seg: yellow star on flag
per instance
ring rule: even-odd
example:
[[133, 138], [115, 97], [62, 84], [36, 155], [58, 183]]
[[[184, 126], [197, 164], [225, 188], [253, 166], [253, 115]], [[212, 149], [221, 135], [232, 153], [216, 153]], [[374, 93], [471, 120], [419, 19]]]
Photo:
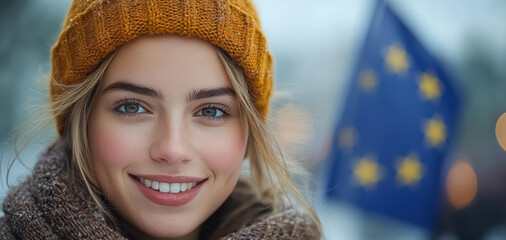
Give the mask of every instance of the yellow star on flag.
[[446, 127], [444, 123], [441, 119], [440, 117], [436, 116], [424, 122], [424, 124], [423, 129], [425, 134], [425, 138], [432, 147], [442, 147], [446, 139]]
[[403, 157], [397, 165], [397, 178], [401, 185], [414, 185], [419, 182], [422, 177], [423, 172], [422, 165], [419, 160], [418, 155], [414, 154], [410, 154], [409, 156]]
[[376, 161], [375, 157], [367, 156], [360, 159], [353, 169], [354, 176], [360, 185], [368, 188], [375, 187], [381, 178], [381, 171], [380, 167]]
[[432, 101], [437, 100], [440, 98], [441, 94], [441, 87], [440, 87], [438, 78], [430, 74], [424, 73], [421, 77], [419, 81], [419, 88], [421, 96], [425, 99], [432, 100]]
[[349, 127], [341, 130], [338, 137], [338, 146], [341, 148], [350, 148], [354, 146], [356, 144], [357, 138], [355, 129], [353, 127]]
[[362, 71], [360, 74], [360, 85], [363, 90], [367, 92], [377, 87], [377, 82], [375, 74], [373, 70], [371, 69], [367, 69], [369, 70]]
[[393, 72], [398, 74], [403, 72], [408, 69], [409, 65], [408, 64], [408, 60], [407, 55], [404, 49], [401, 47], [394, 44], [389, 47], [387, 52], [385, 61], [390, 70], [394, 71]]

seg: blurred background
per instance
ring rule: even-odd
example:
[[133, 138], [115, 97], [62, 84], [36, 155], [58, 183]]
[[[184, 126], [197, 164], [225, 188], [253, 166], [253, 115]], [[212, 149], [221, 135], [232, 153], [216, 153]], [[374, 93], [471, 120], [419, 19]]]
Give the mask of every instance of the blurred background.
[[[362, 201], [356, 205], [352, 197], [340, 201], [340, 194], [330, 196], [327, 192], [346, 188], [329, 184], [335, 176], [328, 170], [347, 160], [332, 154], [338, 148], [336, 132], [349, 103], [349, 95], [367, 34], [370, 27], [376, 2], [372, 0], [345, 1], [341, 0], [255, 0], [266, 35], [275, 60], [275, 95], [269, 122], [279, 135], [282, 144], [313, 173], [313, 192], [310, 196], [321, 218], [325, 235], [329, 239], [436, 239], [440, 240], [469, 239], [506, 239], [506, 152], [500, 145], [506, 146], [504, 135], [495, 137], [496, 125], [501, 115], [506, 112], [506, 1], [498, 0], [417, 0], [409, 1], [393, 0], [387, 1], [394, 12], [450, 77], [451, 86], [443, 86], [443, 92], [450, 87], [457, 91], [459, 108], [457, 120], [448, 136], [452, 141], [440, 149], [443, 157], [437, 159], [436, 176], [432, 176], [432, 192], [438, 193], [421, 200], [435, 202], [431, 209], [420, 209], [434, 214], [422, 224], [417, 224], [397, 216], [390, 216], [389, 211], [375, 211]], [[1, 160], [0, 199], [4, 198], [8, 190], [5, 178], [7, 163], [12, 156], [13, 148], [10, 133], [29, 113], [32, 106], [46, 100], [45, 76], [49, 71], [49, 49], [56, 39], [70, 1], [52, 0], [32, 0], [14, 1], [0, 0], [0, 102], [2, 106], [0, 121]], [[39, 152], [54, 140], [55, 134], [52, 128], [34, 140], [21, 157], [24, 163], [14, 163], [9, 179], [12, 185], [28, 174]], [[390, 200], [401, 199], [405, 196], [390, 194]], [[413, 64], [417, 60], [408, 58]], [[417, 218], [415, 211], [411, 217]], [[353, 141], [345, 136], [344, 140]]]

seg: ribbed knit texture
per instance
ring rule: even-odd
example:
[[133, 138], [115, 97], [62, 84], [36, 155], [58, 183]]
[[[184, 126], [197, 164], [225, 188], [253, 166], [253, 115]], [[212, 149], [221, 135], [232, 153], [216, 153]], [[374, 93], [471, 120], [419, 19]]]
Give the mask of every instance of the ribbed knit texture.
[[[4, 217], [0, 219], [0, 239], [125, 239], [124, 231], [111, 226], [99, 212], [98, 207], [89, 197], [85, 188], [71, 188], [69, 174], [65, 165], [66, 155], [61, 147], [53, 147], [44, 154], [35, 166], [31, 177], [17, 187], [11, 190], [3, 204]], [[253, 219], [238, 219], [233, 222], [245, 222], [243, 226], [233, 227], [228, 231], [223, 232], [222, 236], [215, 236], [221, 239], [299, 239], [304, 240], [319, 239], [315, 226], [308, 216], [292, 209], [277, 213], [268, 213]], [[236, 196], [239, 191], [234, 191], [235, 198], [227, 200], [219, 213], [231, 206], [233, 211], [234, 206], [241, 206], [240, 201], [246, 197]], [[220, 222], [215, 222], [216, 218], [221, 221], [222, 217], [215, 214], [205, 223], [211, 226], [217, 226]], [[240, 216], [258, 216], [257, 213], [248, 214], [256, 209], [250, 208]], [[207, 229], [206, 233], [211, 234], [214, 229]], [[201, 239], [208, 239], [209, 236], [201, 236]], [[226, 206], [229, 202], [236, 202]]]
[[[3, 211], [5, 215], [5, 222], [0, 221], [0, 239], [116, 239], [123, 239], [122, 235], [107, 224], [105, 219], [99, 212], [98, 208], [87, 194], [87, 190], [75, 191], [70, 188], [70, 179], [64, 163], [65, 155], [61, 148], [54, 148], [44, 154], [34, 168], [32, 176], [26, 181], [10, 191], [3, 204]], [[89, 201], [81, 200], [77, 192], [89, 197]]]
[[[262, 31], [257, 13], [250, 0], [74, 0], [65, 19], [62, 31], [51, 52], [52, 60], [52, 69], [51, 76], [57, 83], [67, 85], [78, 83], [89, 73], [93, 71], [107, 56], [121, 45], [142, 35], [175, 34], [202, 39], [208, 41], [228, 53], [237, 65], [241, 67], [248, 81], [248, 87], [256, 108], [263, 117], [267, 115], [273, 80], [272, 69], [272, 56], [268, 50], [266, 40]], [[51, 82], [50, 87], [50, 99], [61, 93], [62, 89], [58, 85]], [[61, 133], [65, 120], [65, 116], [56, 116], [58, 132]]]

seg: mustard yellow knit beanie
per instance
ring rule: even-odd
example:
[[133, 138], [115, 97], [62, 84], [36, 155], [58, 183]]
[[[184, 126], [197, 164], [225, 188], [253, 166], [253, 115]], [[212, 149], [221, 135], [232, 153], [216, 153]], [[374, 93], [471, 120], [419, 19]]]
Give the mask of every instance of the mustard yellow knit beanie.
[[[259, 18], [251, 0], [74, 0], [65, 19], [62, 31], [51, 51], [52, 67], [50, 86], [50, 101], [64, 91], [59, 85], [71, 85], [83, 81], [84, 77], [98, 67], [107, 56], [121, 45], [142, 35], [176, 34], [203, 39], [227, 52], [237, 65], [241, 67], [248, 82], [249, 91], [253, 99], [256, 108], [264, 118], [267, 114], [273, 81], [272, 70], [272, 56], [268, 50], [266, 40], [261, 29]], [[58, 132], [62, 134], [67, 116], [55, 116]]]

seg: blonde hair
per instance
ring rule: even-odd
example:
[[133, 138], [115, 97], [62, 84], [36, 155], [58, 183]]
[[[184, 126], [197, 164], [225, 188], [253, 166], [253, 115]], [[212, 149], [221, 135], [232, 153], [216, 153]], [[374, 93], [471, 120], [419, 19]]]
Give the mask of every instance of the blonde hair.
[[[101, 199], [101, 191], [92, 170], [91, 156], [90, 151], [87, 132], [88, 126], [88, 122], [93, 104], [96, 98], [104, 74], [108, 66], [114, 57], [116, 52], [113, 52], [90, 74], [80, 83], [73, 85], [64, 85], [56, 83], [56, 81], [52, 81], [52, 84], [58, 84], [63, 90], [61, 94], [51, 99], [49, 106], [52, 113], [56, 116], [68, 116], [63, 128], [64, 130], [61, 134], [61, 139], [66, 149], [70, 149], [71, 155], [70, 161], [67, 165], [70, 167], [71, 175], [71, 183], [84, 183], [90, 195], [101, 211], [108, 217], [114, 221], [114, 215], [110, 212]], [[79, 174], [81, 181], [77, 181], [75, 174]]]
[[290, 161], [288, 157], [282, 150], [273, 133], [269, 131], [266, 124], [254, 106], [249, 94], [246, 80], [240, 69], [227, 54], [218, 49], [218, 54], [223, 63], [236, 94], [241, 116], [244, 122], [248, 127], [249, 131], [248, 148], [247, 155], [249, 158], [250, 164], [251, 176], [255, 182], [253, 186], [262, 199], [271, 201], [274, 211], [279, 211], [283, 209], [287, 202], [294, 205], [293, 198], [299, 205], [305, 209], [315, 224], [321, 235], [321, 225], [318, 217], [314, 209], [304, 196], [300, 187], [296, 185], [291, 174], [292, 172], [304, 178], [307, 178], [307, 172], [294, 161]]
[[[268, 129], [265, 121], [257, 111], [250, 96], [246, 80], [241, 70], [226, 53], [217, 48], [217, 53], [225, 68], [237, 97], [241, 118], [244, 125], [249, 127], [247, 154], [250, 165], [250, 178], [255, 183], [251, 185], [261, 201], [270, 204], [275, 212], [284, 209], [288, 203], [293, 206], [301, 206], [311, 218], [317, 228], [318, 232], [321, 236], [321, 224], [314, 209], [304, 196], [300, 187], [296, 185], [291, 174], [295, 171], [298, 175], [304, 175], [305, 171], [294, 162], [289, 160], [280, 147], [274, 136]], [[56, 84], [65, 91], [50, 100], [49, 107], [54, 116], [66, 116], [66, 120], [60, 140], [71, 154], [68, 165], [72, 174], [70, 179], [73, 184], [80, 183], [84, 184], [93, 200], [101, 211], [114, 223], [115, 217], [106, 205], [93, 171], [87, 132], [87, 123], [104, 74], [108, 66], [114, 57], [114, 51], [90, 74], [79, 84], [71, 85], [61, 85], [52, 80], [51, 84]]]

